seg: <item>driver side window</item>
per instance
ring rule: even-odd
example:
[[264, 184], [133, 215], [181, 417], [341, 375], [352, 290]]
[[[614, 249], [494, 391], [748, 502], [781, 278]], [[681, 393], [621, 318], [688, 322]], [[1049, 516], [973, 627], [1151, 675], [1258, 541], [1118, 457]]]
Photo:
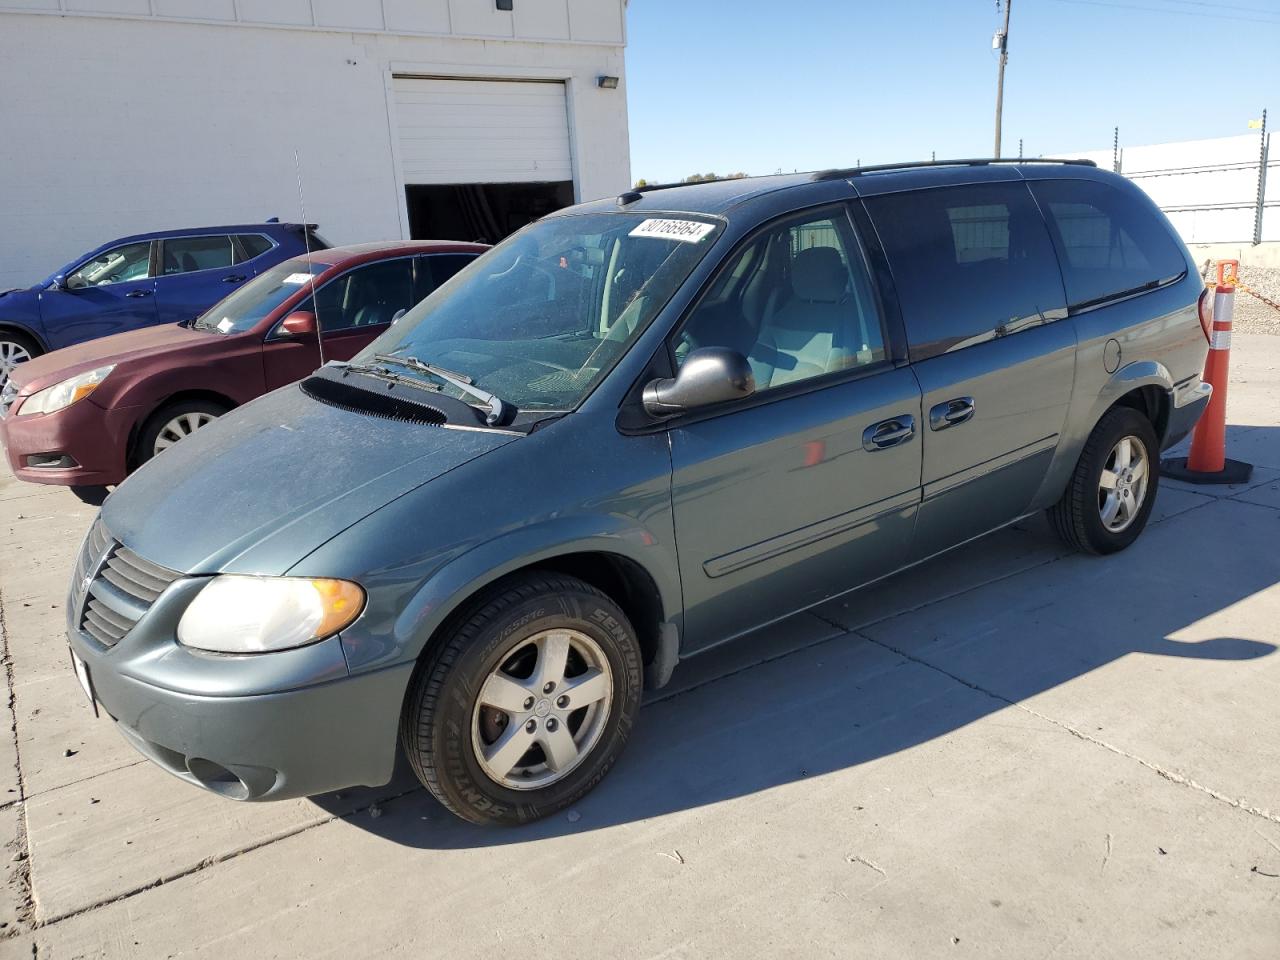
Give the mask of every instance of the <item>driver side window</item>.
[[144, 241], [117, 246], [99, 254], [66, 277], [66, 284], [69, 289], [79, 289], [91, 286], [99, 286], [148, 278], [150, 271], [151, 241]]
[[844, 210], [827, 208], [820, 215], [808, 214], [765, 229], [731, 258], [690, 316], [676, 343], [676, 359], [681, 364], [692, 349], [710, 346], [731, 347], [748, 357], [759, 391], [881, 361], [886, 355], [880, 319], [865, 259]]
[[412, 259], [408, 257], [381, 261], [358, 267], [325, 284], [314, 296], [311, 303], [302, 305], [297, 309], [315, 312], [325, 333], [346, 329], [390, 324], [397, 313], [406, 311], [416, 303], [412, 275]]

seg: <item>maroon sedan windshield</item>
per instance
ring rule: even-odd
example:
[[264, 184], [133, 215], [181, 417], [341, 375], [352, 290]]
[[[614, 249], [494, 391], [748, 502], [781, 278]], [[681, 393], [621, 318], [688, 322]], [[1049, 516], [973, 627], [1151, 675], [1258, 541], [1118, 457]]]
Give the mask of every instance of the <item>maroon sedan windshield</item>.
[[245, 331], [252, 328], [292, 295], [311, 282], [312, 278], [330, 268], [331, 264], [294, 259], [280, 264], [261, 274], [210, 308], [192, 324], [192, 328], [226, 335]]

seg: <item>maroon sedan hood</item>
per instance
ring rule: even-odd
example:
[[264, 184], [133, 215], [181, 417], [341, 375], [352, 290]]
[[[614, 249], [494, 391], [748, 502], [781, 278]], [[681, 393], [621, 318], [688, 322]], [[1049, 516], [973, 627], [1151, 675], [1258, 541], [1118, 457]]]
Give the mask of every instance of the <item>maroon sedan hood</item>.
[[206, 345], [211, 351], [226, 343], [228, 337], [194, 330], [174, 324], [166, 324], [113, 335], [75, 345], [37, 357], [18, 366], [12, 377], [21, 397], [53, 385], [79, 373], [110, 364], [117, 366], [142, 359], [157, 357], [174, 351], [188, 355]]

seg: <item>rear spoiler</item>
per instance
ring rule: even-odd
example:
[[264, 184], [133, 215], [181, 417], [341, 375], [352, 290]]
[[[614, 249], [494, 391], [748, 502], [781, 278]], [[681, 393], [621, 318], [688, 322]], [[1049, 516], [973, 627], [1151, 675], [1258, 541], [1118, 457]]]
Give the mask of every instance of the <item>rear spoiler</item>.
[[[302, 224], [294, 223], [283, 225], [290, 229], [300, 231], [304, 228], [309, 231], [314, 231], [318, 229], [318, 223], [312, 223]], [[263, 222], [277, 224], [281, 223], [279, 216], [272, 216]]]

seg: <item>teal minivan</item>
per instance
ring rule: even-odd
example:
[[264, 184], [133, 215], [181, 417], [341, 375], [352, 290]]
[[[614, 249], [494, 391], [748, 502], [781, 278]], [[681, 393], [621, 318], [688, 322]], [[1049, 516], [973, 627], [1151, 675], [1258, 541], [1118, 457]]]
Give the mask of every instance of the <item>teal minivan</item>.
[[566, 807], [597, 784], [617, 761], [636, 722], [643, 686], [661, 687], [681, 661], [1044, 509], [1071, 545], [1095, 554], [1122, 550], [1143, 531], [1157, 491], [1160, 452], [1187, 434], [1207, 402], [1201, 281], [1187, 251], [1149, 198], [1123, 178], [1079, 162], [954, 161], [651, 188], [566, 209], [534, 223], [473, 262], [360, 353], [249, 403], [143, 466], [108, 498], [80, 553], [67, 606], [74, 667], [87, 693], [141, 752], [177, 776], [232, 799], [260, 801], [388, 782], [401, 749], [427, 788], [455, 814], [479, 823], [521, 823]]

